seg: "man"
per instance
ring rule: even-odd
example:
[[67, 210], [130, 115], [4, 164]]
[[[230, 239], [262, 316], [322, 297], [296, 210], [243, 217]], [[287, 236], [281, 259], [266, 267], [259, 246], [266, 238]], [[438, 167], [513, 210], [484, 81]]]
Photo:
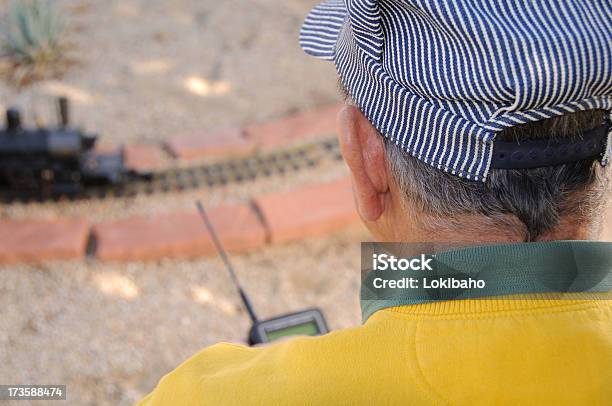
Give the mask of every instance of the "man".
[[[479, 261], [520, 281], [530, 271], [547, 270], [549, 276], [570, 261], [572, 270], [604, 269], [606, 281], [612, 268], [612, 244], [596, 242], [609, 194], [610, 112], [612, 108], [612, 5], [608, 2], [569, 0], [551, 2], [411, 0], [329, 0], [312, 10], [302, 29], [301, 44], [307, 53], [335, 62], [348, 103], [338, 116], [340, 148], [352, 175], [356, 205], [361, 217], [377, 241], [488, 244], [488, 248], [463, 248], [460, 257]], [[612, 300], [578, 295], [566, 299], [525, 289], [509, 295], [480, 299], [382, 303], [361, 326], [318, 337], [298, 338], [257, 349], [222, 343], [206, 348], [165, 377], [142, 404], [286, 405], [389, 404], [426, 405], [522, 404], [545, 405], [608, 405], [612, 403]], [[520, 269], [507, 266], [523, 257]]]

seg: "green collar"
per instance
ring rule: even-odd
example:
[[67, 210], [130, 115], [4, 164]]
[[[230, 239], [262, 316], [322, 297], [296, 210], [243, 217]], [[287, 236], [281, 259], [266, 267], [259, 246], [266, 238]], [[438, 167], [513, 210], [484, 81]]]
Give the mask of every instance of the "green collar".
[[[417, 270], [371, 271], [365, 274], [361, 288], [361, 301], [362, 317], [364, 322], [376, 311], [390, 307], [430, 303], [444, 301], [513, 295], [547, 293], [608, 293], [612, 291], [612, 243], [589, 241], [552, 241], [544, 242], [479, 246], [443, 252], [435, 255], [431, 262], [433, 270]], [[403, 287], [399, 287], [380, 286], [383, 280], [404, 281]], [[416, 281], [409, 287], [408, 278]]]

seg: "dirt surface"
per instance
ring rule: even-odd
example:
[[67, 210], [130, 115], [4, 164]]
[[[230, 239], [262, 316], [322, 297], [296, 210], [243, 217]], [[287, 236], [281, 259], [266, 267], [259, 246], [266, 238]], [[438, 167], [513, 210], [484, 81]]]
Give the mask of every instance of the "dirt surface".
[[[335, 72], [332, 64], [308, 57], [300, 49], [298, 43], [299, 27], [308, 10], [318, 2], [310, 0], [257, 0], [246, 2], [239, 0], [212, 1], [208, 0], [113, 0], [107, 1], [58, 0], [65, 13], [66, 39], [70, 46], [70, 57], [78, 61], [61, 80], [45, 81], [20, 91], [4, 83], [0, 83], [0, 106], [15, 105], [28, 109], [26, 118], [32, 121], [34, 114], [52, 123], [51, 97], [64, 94], [72, 98], [74, 108], [74, 122], [112, 142], [158, 140], [179, 133], [238, 126], [337, 101]], [[0, 14], [6, 14], [8, 0], [0, 0]]]
[[[52, 101], [55, 96], [68, 95], [72, 101], [74, 122], [114, 143], [156, 141], [181, 133], [245, 125], [338, 101], [333, 65], [304, 56], [296, 42], [302, 19], [316, 1], [269, 1], [151, 0], [93, 1], [57, 0], [64, 11], [71, 57], [78, 62], [61, 79], [42, 81], [22, 90], [0, 81], [0, 109], [13, 104], [25, 109], [25, 120], [32, 125], [36, 117], [49, 124], [55, 121]], [[243, 342], [249, 324], [221, 262], [214, 258], [191, 261], [170, 260], [153, 263], [104, 264], [93, 260], [0, 269], [0, 383], [67, 383], [68, 405], [130, 405], [149, 392], [163, 375], [202, 348], [219, 341]], [[358, 324], [359, 242], [368, 236], [362, 228], [321, 239], [266, 248], [232, 258], [242, 280], [250, 292], [258, 312], [264, 317], [311, 306], [322, 307], [333, 330]], [[246, 200], [255, 195], [347, 175], [343, 164], [334, 164], [309, 171], [220, 188], [195, 190], [183, 193], [94, 201], [0, 205], [0, 218], [25, 218], [85, 217], [95, 222], [135, 215], [193, 208], [193, 198], [201, 198], [211, 206], [224, 202]], [[8, 0], [0, 0], [0, 21], [4, 30]]]
[[[131, 405], [151, 390], [160, 378], [189, 356], [206, 346], [221, 341], [244, 342], [249, 323], [221, 261], [214, 258], [195, 261], [165, 261], [147, 264], [59, 263], [41, 267], [20, 267], [1, 269], [0, 298], [0, 383], [66, 383], [69, 405]], [[327, 238], [268, 248], [232, 258], [240, 278], [252, 297], [255, 306], [261, 317], [270, 317], [285, 312], [313, 306], [322, 307], [333, 330], [358, 324], [360, 317], [358, 301], [359, 277], [359, 240], [365, 237], [364, 231], [358, 229]]]

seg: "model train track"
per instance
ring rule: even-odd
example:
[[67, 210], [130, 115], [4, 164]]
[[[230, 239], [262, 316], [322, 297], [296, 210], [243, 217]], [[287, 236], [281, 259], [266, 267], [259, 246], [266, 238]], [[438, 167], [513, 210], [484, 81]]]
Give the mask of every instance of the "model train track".
[[102, 199], [114, 197], [129, 197], [181, 191], [206, 187], [216, 187], [236, 183], [246, 182], [267, 177], [275, 176], [315, 167], [327, 162], [334, 162], [342, 159], [339, 150], [339, 146], [335, 138], [327, 138], [318, 141], [281, 150], [265, 153], [258, 153], [250, 156], [209, 163], [203, 163], [187, 167], [174, 166], [158, 172], [147, 174], [132, 173], [125, 183], [117, 185], [108, 184], [91, 186], [85, 186], [79, 193], [70, 196], [60, 195], [48, 196], [38, 193], [0, 189], [0, 198], [3, 203], [55, 200], [67, 199], [71, 200], [84, 199]]

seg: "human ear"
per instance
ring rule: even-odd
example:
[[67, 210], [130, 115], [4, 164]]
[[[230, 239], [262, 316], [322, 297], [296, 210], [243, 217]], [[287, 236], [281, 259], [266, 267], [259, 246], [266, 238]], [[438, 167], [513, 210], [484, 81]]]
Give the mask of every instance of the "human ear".
[[385, 151], [382, 137], [356, 106], [346, 105], [338, 114], [339, 139], [342, 155], [352, 174], [354, 194], [360, 216], [366, 221], [376, 221], [383, 213], [385, 209], [385, 200], [389, 192]]

